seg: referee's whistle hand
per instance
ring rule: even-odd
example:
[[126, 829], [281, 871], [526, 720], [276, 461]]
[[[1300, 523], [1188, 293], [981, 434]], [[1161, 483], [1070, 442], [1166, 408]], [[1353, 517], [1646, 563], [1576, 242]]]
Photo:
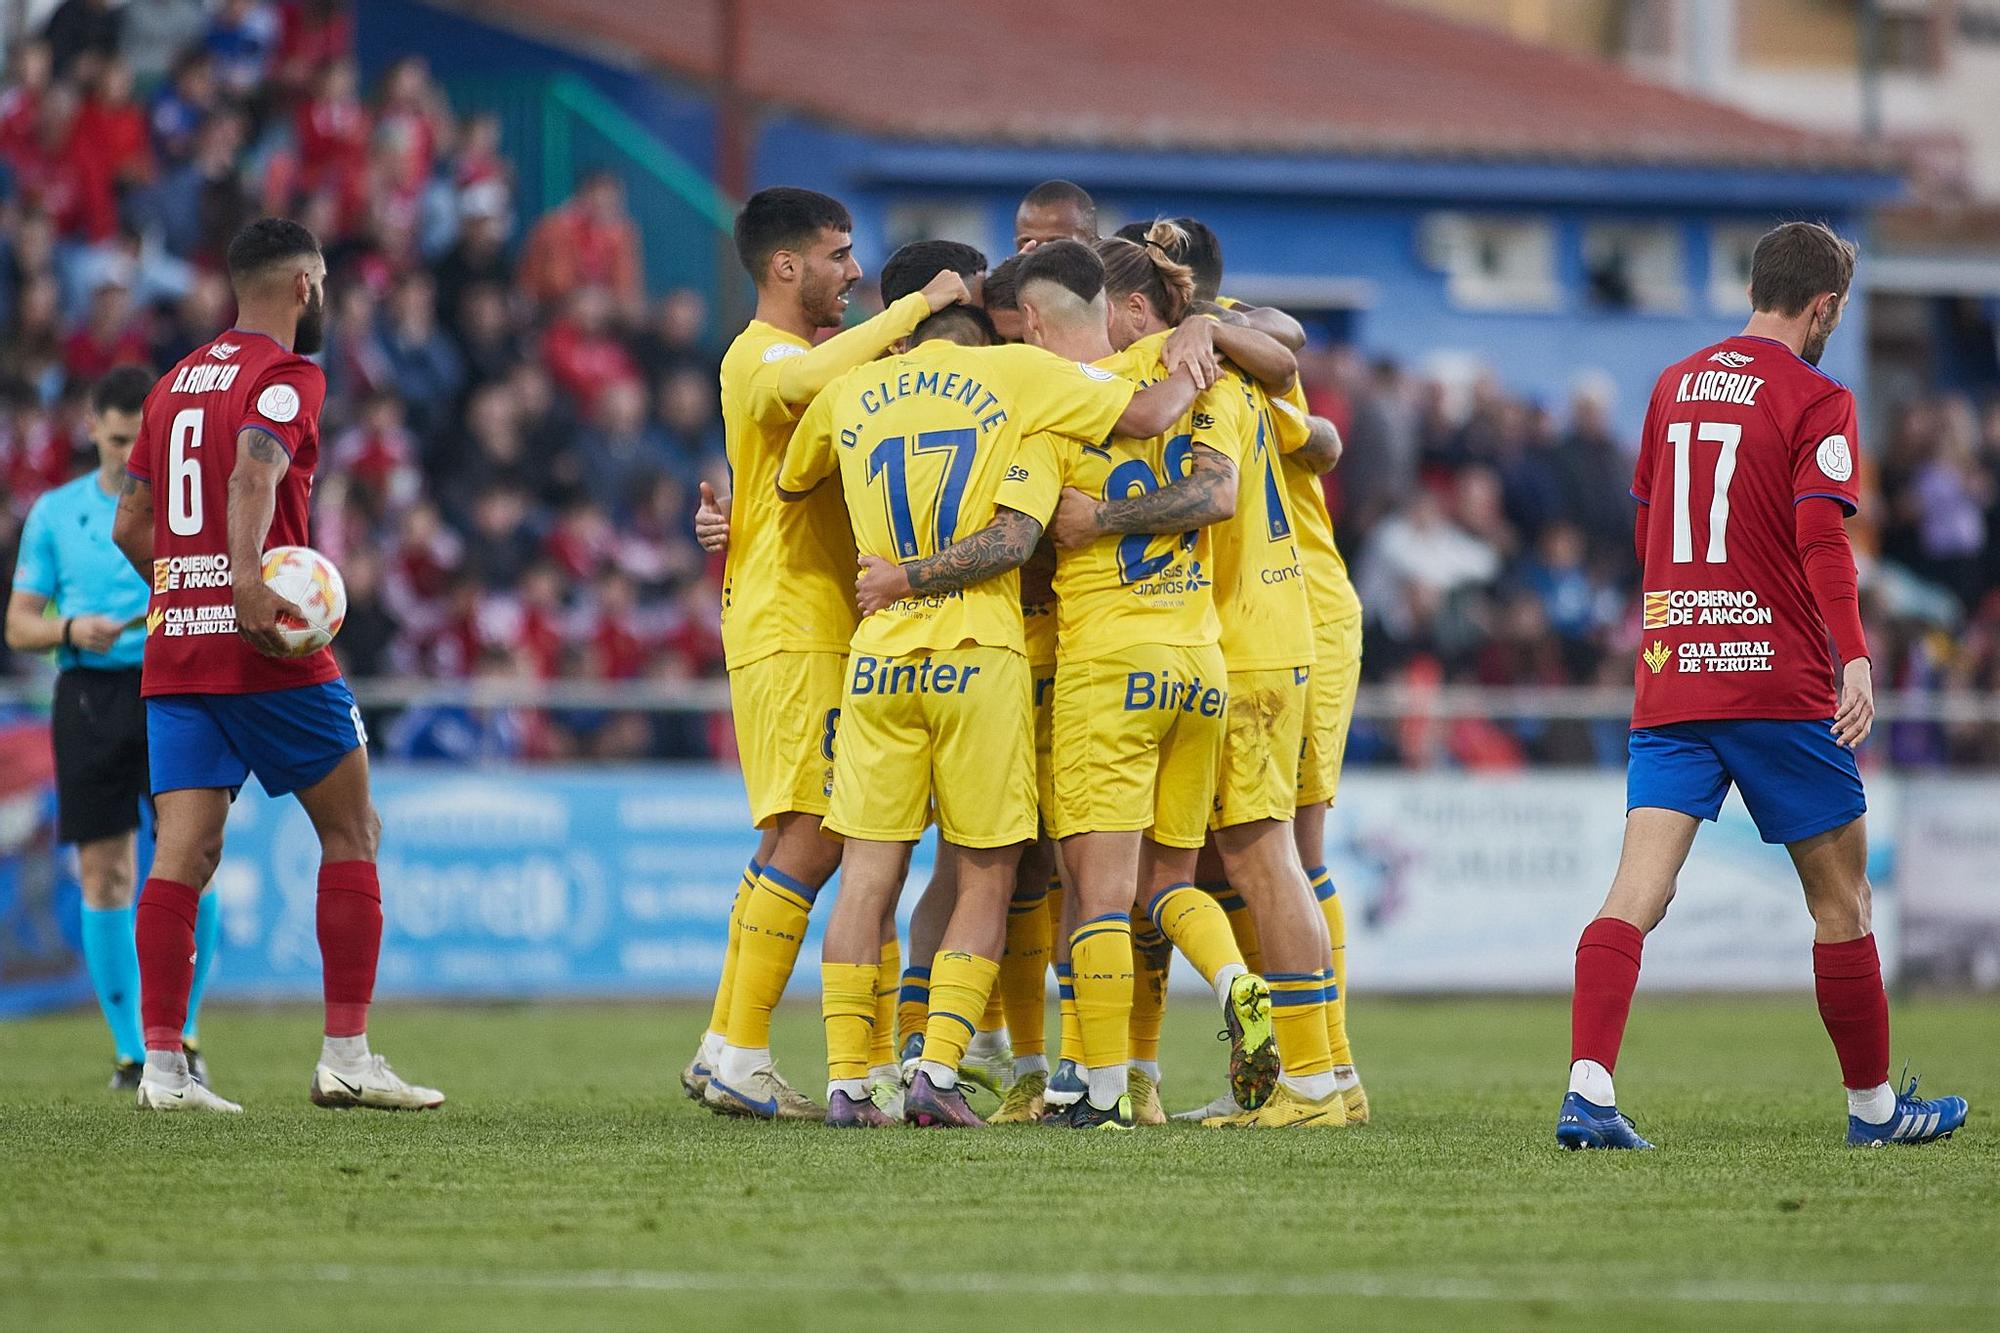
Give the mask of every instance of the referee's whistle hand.
[[79, 615], [71, 622], [70, 641], [77, 649], [95, 654], [104, 654], [112, 649], [123, 630], [123, 623], [108, 617], [96, 615]]

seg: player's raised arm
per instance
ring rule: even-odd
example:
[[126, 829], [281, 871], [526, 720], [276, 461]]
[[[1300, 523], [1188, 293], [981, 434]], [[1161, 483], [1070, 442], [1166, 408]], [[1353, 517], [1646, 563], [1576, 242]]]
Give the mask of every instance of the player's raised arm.
[[[1337, 466], [1344, 452], [1344, 443], [1336, 425], [1326, 418], [1312, 414], [1306, 418], [1307, 431], [1306, 440], [1290, 455], [1311, 467], [1315, 473], [1324, 474]], [[1273, 409], [1279, 411], [1288, 410], [1288, 405], [1273, 399]]]
[[1145, 438], [1165, 433], [1189, 410], [1200, 390], [1191, 371], [1183, 367], [1163, 381], [1145, 387], [1134, 395], [1114, 425], [1111, 433], [1137, 438]]
[[924, 289], [901, 298], [874, 317], [831, 338], [804, 353], [780, 358], [774, 365], [774, 388], [777, 396], [790, 405], [802, 406], [811, 402], [832, 380], [849, 370], [873, 360], [898, 339], [908, 336], [924, 319], [944, 307], [969, 300], [969, 291], [962, 277], [950, 271], [941, 271]]
[[1267, 335], [1295, 353], [1305, 347], [1306, 335], [1303, 326], [1296, 318], [1275, 307], [1254, 307], [1241, 304], [1223, 305], [1216, 301], [1197, 301], [1192, 313], [1209, 315], [1225, 323], [1239, 325]]
[[1288, 391], [1297, 378], [1297, 357], [1291, 350], [1270, 336], [1244, 324], [1224, 323], [1211, 318], [1190, 318], [1183, 321], [1167, 338], [1161, 350], [1162, 361], [1171, 369], [1188, 362], [1197, 366], [1212, 362], [1218, 354], [1230, 360], [1259, 383], [1278, 393]]
[[274, 435], [263, 429], [251, 426], [237, 434], [235, 463], [228, 482], [227, 540], [238, 632], [262, 654], [280, 657], [290, 655], [276, 628], [280, 614], [303, 620], [300, 609], [272, 590], [262, 579], [262, 548], [275, 514], [278, 483], [290, 467], [290, 457]]

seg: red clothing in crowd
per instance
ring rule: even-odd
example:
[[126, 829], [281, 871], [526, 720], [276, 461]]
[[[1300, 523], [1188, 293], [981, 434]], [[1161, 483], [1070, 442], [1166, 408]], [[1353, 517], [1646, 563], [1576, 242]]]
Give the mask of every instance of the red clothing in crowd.
[[627, 219], [606, 223], [573, 202], [546, 215], [532, 230], [523, 250], [519, 279], [524, 292], [538, 303], [559, 302], [578, 287], [593, 285], [607, 287], [622, 306], [633, 307], [643, 298], [638, 232]]

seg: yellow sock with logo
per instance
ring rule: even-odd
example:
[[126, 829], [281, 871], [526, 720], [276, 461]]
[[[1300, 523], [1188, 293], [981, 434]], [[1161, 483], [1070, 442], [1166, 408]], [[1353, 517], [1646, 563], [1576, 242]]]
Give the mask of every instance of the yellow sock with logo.
[[1353, 1064], [1346, 1023], [1347, 995], [1347, 973], [1344, 913], [1338, 893], [1325, 866], [1318, 866], [1307, 872], [1327, 927], [1331, 948], [1331, 981], [1327, 992], [1326, 1017], [1332, 1063], [1338, 1067]]
[[928, 1017], [931, 970], [929, 966], [917, 966], [913, 958], [911, 964], [902, 974], [897, 1010], [897, 1043], [899, 1052], [913, 1034], [921, 1034], [925, 1029]]
[[957, 1070], [999, 973], [998, 961], [959, 951], [942, 951], [937, 954], [931, 969], [930, 1006], [920, 1059]]
[[1134, 971], [1131, 924], [1128, 912], [1106, 914], [1083, 922], [1071, 936], [1071, 965], [1083, 1067], [1087, 1069], [1124, 1068], [1129, 1060], [1129, 1032]]
[[822, 1007], [830, 1083], [866, 1079], [871, 1060], [870, 1049], [876, 1013], [878, 964], [823, 963], [822, 968]]
[[1134, 917], [1132, 938], [1133, 972], [1132, 1004], [1128, 1027], [1130, 1060], [1157, 1064], [1166, 1000], [1166, 988], [1173, 947], [1165, 936], [1142, 917]]
[[728, 919], [724, 959], [712, 1006], [708, 1031], [719, 1036], [726, 1034], [730, 1013], [740, 944], [742, 921], [748, 902], [755, 889], [761, 866], [753, 859], [747, 865], [739, 881]]
[[1015, 1059], [1046, 1054], [1046, 977], [1053, 938], [1047, 908], [1048, 896], [1046, 885], [1031, 889], [1025, 896], [1019, 891], [1010, 903], [998, 988]]
[[1281, 1079], [1310, 1100], [1319, 1100], [1332, 1092], [1332, 1060], [1329, 1051], [1324, 1011], [1325, 973], [1318, 970], [1305, 973], [1273, 973], [1266, 976], [1272, 995], [1272, 1021], [1282, 1072]]
[[870, 1044], [870, 1067], [877, 1068], [897, 1064], [895, 1027], [897, 1015], [901, 966], [900, 940], [892, 937], [881, 945], [879, 965], [875, 980], [875, 1011]]
[[1251, 972], [1261, 975], [1263, 971], [1260, 945], [1253, 915], [1244, 900], [1224, 882], [1203, 883], [1199, 887], [1212, 896], [1224, 911], [1242, 961]]
[[817, 890], [767, 865], [761, 870], [755, 890], [744, 908], [726, 1039], [730, 1046], [750, 1050], [768, 1049], [770, 1042], [771, 1013], [784, 993], [798, 955]]
[[1074, 982], [1073, 962], [1055, 964], [1059, 995], [1059, 1059], [1080, 1065], [1083, 1053]]
[[1247, 967], [1232, 930], [1232, 922], [1215, 897], [1190, 883], [1173, 884], [1154, 896], [1147, 910], [1153, 924], [1212, 986], [1225, 966]]

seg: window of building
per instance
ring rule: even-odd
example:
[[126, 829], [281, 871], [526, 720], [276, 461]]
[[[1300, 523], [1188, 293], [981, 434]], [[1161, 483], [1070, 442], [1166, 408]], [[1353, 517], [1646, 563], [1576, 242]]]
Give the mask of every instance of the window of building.
[[[954, 240], [975, 246], [993, 262], [997, 262], [988, 227], [986, 210], [977, 203], [927, 199], [902, 201], [889, 205], [885, 212], [886, 250], [890, 252], [911, 241], [930, 239]], [[1000, 256], [1012, 251], [1010, 242], [1000, 247]]]
[[1544, 218], [1437, 213], [1425, 219], [1420, 241], [1424, 262], [1446, 276], [1449, 300], [1467, 309], [1552, 309], [1559, 303], [1560, 290], [1556, 274], [1555, 227]]
[[1601, 223], [1588, 225], [1583, 231], [1582, 254], [1587, 299], [1595, 306], [1612, 310], [1679, 311], [1687, 305], [1681, 237], [1676, 227], [1653, 224]]
[[1752, 255], [1764, 229], [1753, 225], [1730, 224], [1716, 227], [1711, 233], [1709, 250], [1708, 303], [1715, 312], [1726, 314], [1747, 314], [1750, 308], [1747, 291], [1750, 278]]

